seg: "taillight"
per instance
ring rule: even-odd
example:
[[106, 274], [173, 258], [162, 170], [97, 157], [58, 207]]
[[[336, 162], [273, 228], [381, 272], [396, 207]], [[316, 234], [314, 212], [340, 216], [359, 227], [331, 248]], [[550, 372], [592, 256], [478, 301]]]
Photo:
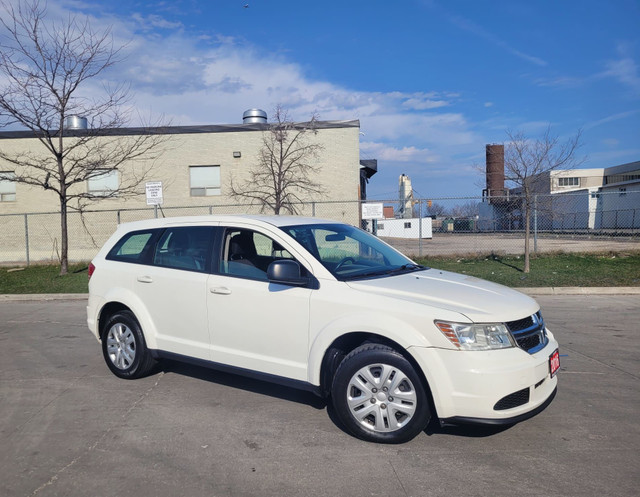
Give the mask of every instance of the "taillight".
[[94, 272], [96, 268], [95, 267], [93, 263], [90, 263], [88, 269], [88, 279], [90, 279]]

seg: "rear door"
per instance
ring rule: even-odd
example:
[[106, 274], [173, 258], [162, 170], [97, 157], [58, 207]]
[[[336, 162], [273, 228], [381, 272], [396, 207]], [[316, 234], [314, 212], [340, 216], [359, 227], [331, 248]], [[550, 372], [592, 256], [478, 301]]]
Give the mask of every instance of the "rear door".
[[186, 227], [170, 227], [164, 230], [157, 243], [151, 259], [151, 265], [141, 265], [136, 268], [136, 276], [134, 282], [134, 290], [145, 304], [156, 331], [158, 349], [182, 355], [204, 359], [210, 359], [209, 349], [210, 345], [207, 314], [207, 284], [211, 262], [214, 228], [210, 226], [188, 226]]

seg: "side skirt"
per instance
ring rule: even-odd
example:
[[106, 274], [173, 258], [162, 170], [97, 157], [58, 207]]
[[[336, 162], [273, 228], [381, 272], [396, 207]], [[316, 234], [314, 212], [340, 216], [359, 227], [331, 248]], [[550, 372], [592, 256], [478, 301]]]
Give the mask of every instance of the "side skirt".
[[302, 381], [242, 368], [232, 366], [202, 359], [195, 358], [161, 350], [150, 350], [153, 357], [157, 359], [165, 359], [194, 365], [227, 373], [240, 375], [246, 377], [262, 381], [273, 383], [287, 387], [311, 392], [323, 399], [323, 396], [320, 387], [307, 382]]

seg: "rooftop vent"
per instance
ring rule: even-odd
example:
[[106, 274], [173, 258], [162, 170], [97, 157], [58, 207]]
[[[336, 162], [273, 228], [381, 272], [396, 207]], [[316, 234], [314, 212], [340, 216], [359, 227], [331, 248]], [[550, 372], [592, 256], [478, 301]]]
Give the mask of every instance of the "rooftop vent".
[[67, 130], [84, 130], [88, 129], [88, 123], [87, 118], [74, 115], [66, 116], [64, 123], [64, 128]]
[[258, 123], [267, 124], [267, 114], [264, 110], [254, 108], [248, 110], [243, 113], [243, 124], [247, 124]]

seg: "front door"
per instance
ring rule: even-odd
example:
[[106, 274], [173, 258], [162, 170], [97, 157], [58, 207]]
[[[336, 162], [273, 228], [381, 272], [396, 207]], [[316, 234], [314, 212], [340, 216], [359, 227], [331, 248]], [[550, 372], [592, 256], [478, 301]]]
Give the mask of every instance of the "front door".
[[269, 283], [266, 274], [268, 265], [276, 259], [294, 258], [281, 244], [266, 234], [249, 229], [227, 228], [224, 234], [218, 269], [209, 278], [207, 295], [211, 341], [211, 359], [216, 362], [303, 381], [307, 381], [309, 307], [312, 289]]

